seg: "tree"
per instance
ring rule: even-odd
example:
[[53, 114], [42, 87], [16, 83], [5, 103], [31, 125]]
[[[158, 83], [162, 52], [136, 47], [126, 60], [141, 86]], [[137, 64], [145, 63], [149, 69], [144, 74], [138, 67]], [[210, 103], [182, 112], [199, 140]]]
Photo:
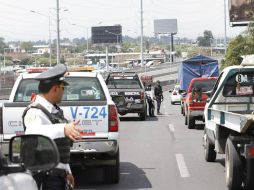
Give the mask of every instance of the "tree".
[[7, 47], [5, 43], [4, 42], [4, 38], [0, 37], [0, 53], [4, 54], [2, 53], [4, 53], [4, 48]]
[[232, 40], [231, 41], [227, 49], [226, 55], [225, 56], [225, 60], [223, 60], [222, 65], [221, 64], [222, 69], [228, 66], [237, 65], [241, 64], [242, 58], [241, 56], [250, 54], [254, 54], [254, 25], [252, 24], [250, 24], [247, 30], [248, 31], [246, 31], [240, 35], [239, 35]]
[[32, 42], [22, 42], [20, 45], [21, 49], [25, 49], [26, 52], [30, 52], [29, 51], [33, 50], [33, 46]]
[[211, 46], [211, 42], [214, 38], [213, 39], [213, 35], [211, 31], [205, 30], [203, 34], [203, 36], [199, 36], [197, 39], [198, 45], [201, 46], [207, 47]]

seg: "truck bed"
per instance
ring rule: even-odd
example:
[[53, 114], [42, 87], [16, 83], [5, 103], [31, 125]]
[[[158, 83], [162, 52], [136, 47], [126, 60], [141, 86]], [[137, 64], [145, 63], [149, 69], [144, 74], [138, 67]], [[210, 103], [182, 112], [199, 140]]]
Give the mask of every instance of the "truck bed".
[[222, 111], [217, 109], [209, 108], [208, 109], [208, 122], [213, 122], [217, 124], [218, 125], [226, 127], [240, 133], [245, 133], [250, 126], [254, 123], [254, 114], [252, 114], [252, 111]]

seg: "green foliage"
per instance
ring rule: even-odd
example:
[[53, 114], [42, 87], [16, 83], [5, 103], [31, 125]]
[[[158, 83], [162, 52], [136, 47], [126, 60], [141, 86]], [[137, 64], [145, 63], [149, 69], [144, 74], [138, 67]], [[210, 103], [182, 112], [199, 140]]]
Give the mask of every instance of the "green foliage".
[[225, 59], [222, 63], [221, 66], [222, 69], [228, 66], [237, 65], [239, 65], [240, 64], [242, 60], [241, 56], [245, 55], [254, 54], [254, 28], [253, 24], [251, 24], [246, 32], [242, 33], [244, 34], [239, 35], [232, 40], [229, 44], [226, 54]]
[[200, 46], [207, 47], [211, 46], [211, 42], [214, 38], [213, 39], [213, 35], [211, 31], [205, 30], [203, 34], [203, 36], [199, 36], [197, 39], [198, 45]]
[[20, 45], [21, 49], [25, 49], [26, 52], [30, 52], [29, 51], [33, 50], [33, 46], [32, 42], [22, 42]]
[[4, 38], [0, 37], [0, 53], [3, 54], [4, 52], [4, 48], [7, 47], [4, 41]]

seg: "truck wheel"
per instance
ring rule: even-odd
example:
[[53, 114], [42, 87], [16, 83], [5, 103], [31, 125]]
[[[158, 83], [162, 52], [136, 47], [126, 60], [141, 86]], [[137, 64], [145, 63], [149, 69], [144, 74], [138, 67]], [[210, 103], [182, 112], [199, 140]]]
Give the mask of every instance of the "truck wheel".
[[194, 117], [193, 117], [189, 115], [187, 115], [187, 121], [188, 129], [192, 129], [195, 128], [195, 121]]
[[139, 114], [140, 118], [140, 120], [145, 121], [146, 119], [146, 111], [144, 112]]
[[216, 151], [214, 150], [215, 146], [210, 143], [208, 139], [206, 133], [204, 136], [204, 144], [205, 160], [208, 162], [214, 162], [216, 158]]
[[182, 113], [184, 117], [186, 114], [184, 107], [182, 107]]
[[149, 115], [150, 117], [154, 117], [154, 109], [155, 111], [154, 107], [152, 108], [151, 109]]
[[228, 138], [226, 143], [226, 147], [225, 168], [226, 182], [228, 189], [229, 190], [237, 190], [241, 189], [242, 184], [243, 180], [243, 169], [242, 162], [240, 156], [235, 148], [235, 147], [230, 138]]
[[246, 169], [245, 173], [246, 171], [245, 176], [245, 188], [248, 190], [253, 190], [254, 188], [254, 182], [253, 178], [254, 174], [254, 159], [246, 159], [246, 164], [245, 171]]
[[119, 149], [115, 156], [116, 163], [114, 164], [116, 165], [110, 166], [106, 166], [103, 168], [103, 172], [104, 182], [107, 184], [114, 184], [119, 183], [120, 177], [120, 168]]

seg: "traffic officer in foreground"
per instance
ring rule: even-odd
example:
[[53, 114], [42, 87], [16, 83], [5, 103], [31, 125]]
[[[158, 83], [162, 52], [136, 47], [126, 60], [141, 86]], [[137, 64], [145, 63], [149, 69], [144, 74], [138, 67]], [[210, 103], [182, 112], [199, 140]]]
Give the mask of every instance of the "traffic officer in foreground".
[[38, 85], [39, 94], [34, 97], [32, 102], [25, 110], [23, 114], [23, 121], [25, 129], [25, 134], [39, 134], [47, 136], [51, 138], [55, 141], [59, 151], [60, 157], [60, 161], [56, 168], [46, 172], [43, 176], [35, 177], [38, 186], [42, 186], [42, 190], [64, 190], [68, 181], [74, 187], [74, 181], [69, 164], [70, 158], [70, 149], [73, 141], [80, 139], [80, 131], [77, 127], [79, 121], [69, 122], [64, 118], [63, 111], [56, 105], [61, 102], [65, 87], [69, 84], [63, 79], [67, 69], [66, 66], [62, 64], [59, 64], [54, 67], [48, 70], [43, 72], [34, 79], [39, 80], [39, 87]]

